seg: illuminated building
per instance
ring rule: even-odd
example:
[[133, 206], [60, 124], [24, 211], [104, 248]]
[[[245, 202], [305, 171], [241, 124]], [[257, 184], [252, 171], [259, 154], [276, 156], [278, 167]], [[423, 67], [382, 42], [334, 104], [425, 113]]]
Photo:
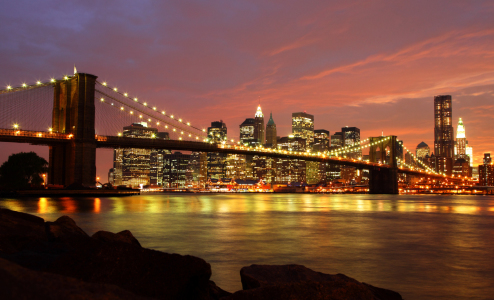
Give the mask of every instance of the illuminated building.
[[256, 146], [258, 141], [257, 137], [255, 136], [256, 130], [255, 131], [256, 126], [256, 122], [254, 118], [247, 118], [240, 126], [240, 141], [242, 145], [249, 146]]
[[330, 132], [326, 130], [322, 129], [318, 129], [320, 130], [314, 130], [314, 140], [312, 150], [314, 152], [322, 152], [329, 151], [330, 145]]
[[175, 152], [172, 154], [165, 154], [163, 157], [163, 187], [168, 188], [186, 188], [186, 184], [187, 178], [186, 174], [188, 165], [189, 165], [190, 155], [184, 154], [180, 152]]
[[465, 127], [461, 118], [459, 118], [459, 123], [458, 121], [456, 140], [454, 150], [455, 156], [458, 160], [458, 158], [463, 158], [468, 161], [470, 166], [473, 166], [473, 151], [472, 147], [468, 146], [468, 142], [466, 139], [466, 132]]
[[478, 167], [479, 173], [479, 185], [482, 186], [494, 186], [494, 164], [492, 164], [492, 159], [491, 161], [490, 153], [484, 153], [483, 165], [479, 165]]
[[[163, 186], [163, 155], [172, 153], [171, 151], [162, 149], [157, 149], [150, 152], [150, 184], [154, 185]], [[169, 136], [168, 132], [157, 132], [157, 138], [169, 140]]]
[[321, 181], [320, 170], [320, 164], [319, 162], [311, 161], [307, 161], [305, 162], [306, 166], [306, 182], [309, 184], [315, 184], [320, 182]]
[[331, 134], [331, 139], [330, 148], [333, 149], [339, 148], [343, 146], [344, 144], [343, 132], [335, 132], [332, 136]]
[[[306, 181], [306, 164], [305, 160], [281, 158], [276, 161], [276, 183], [284, 184], [288, 184], [294, 182], [302, 183]], [[278, 149], [290, 151], [300, 151], [305, 152], [307, 148], [307, 140], [301, 137], [296, 137], [292, 135], [286, 137], [282, 137], [277, 141], [277, 145]]]
[[274, 183], [276, 179], [276, 168], [278, 159], [276, 158], [255, 155], [253, 158], [253, 173], [254, 173], [253, 177], [255, 178], [264, 180], [267, 183]]
[[[134, 188], [147, 185], [154, 184], [159, 180], [161, 173], [151, 173], [151, 169], [153, 168], [153, 172], [159, 169], [159, 161], [154, 159], [151, 163], [151, 155], [157, 152], [156, 150], [133, 148], [124, 148], [122, 149], [114, 149], [114, 163], [113, 167], [114, 171], [114, 176], [112, 184], [117, 186], [122, 185], [128, 186]], [[124, 127], [123, 137], [140, 138], [166, 138], [168, 133], [158, 133], [157, 128], [148, 127], [146, 122], [139, 123], [134, 123], [129, 126]], [[151, 182], [151, 178], [152, 177], [156, 182]]]
[[305, 112], [297, 112], [292, 114], [292, 134], [296, 137], [301, 137], [307, 141], [307, 147], [311, 147], [313, 142], [314, 134], [314, 116]]
[[258, 145], [264, 145], [265, 143], [265, 132], [264, 121], [264, 117], [262, 113], [261, 106], [259, 105], [255, 114], [255, 122], [256, 126], [255, 127], [255, 136], [257, 140]]
[[[347, 126], [342, 128], [342, 131], [344, 146], [350, 146], [348, 145], [358, 144], [360, 141], [360, 129], [356, 127], [349, 127]], [[362, 156], [362, 152], [360, 149], [355, 152], [349, 153], [346, 155], [350, 158], [354, 158], [357, 159]]]
[[464, 158], [458, 158], [455, 162], [453, 166], [453, 175], [457, 176], [459, 175], [463, 177], [465, 176], [472, 177], [472, 169], [469, 164], [468, 160], [467, 160]]
[[434, 113], [435, 118], [434, 139], [434, 151], [437, 160], [436, 167], [436, 171], [448, 175], [452, 175], [452, 170], [454, 151], [454, 135], [452, 123], [452, 97], [449, 95], [440, 95], [434, 97]]
[[276, 125], [273, 119], [272, 114], [271, 112], [270, 114], [270, 118], [266, 126], [266, 147], [275, 148], [277, 147], [277, 134]]
[[[226, 154], [222, 153], [214, 152], [208, 152], [207, 157], [207, 179], [211, 178], [216, 179], [225, 178], [226, 172]], [[221, 121], [211, 122], [211, 127], [208, 127], [208, 142], [213, 143], [219, 144], [227, 141], [227, 129], [226, 124]]]
[[421, 143], [417, 145], [416, 150], [416, 157], [423, 160], [426, 156], [430, 156], [430, 148], [426, 143], [422, 141]]
[[202, 152], [193, 152], [190, 156], [189, 162], [187, 167], [186, 178], [187, 181], [186, 186], [190, 188], [204, 188], [207, 180], [207, 154]]
[[227, 154], [226, 161], [225, 160], [226, 165], [225, 178], [237, 179], [241, 179], [245, 178], [246, 174], [245, 175], [246, 163], [246, 157], [245, 155], [237, 154]]

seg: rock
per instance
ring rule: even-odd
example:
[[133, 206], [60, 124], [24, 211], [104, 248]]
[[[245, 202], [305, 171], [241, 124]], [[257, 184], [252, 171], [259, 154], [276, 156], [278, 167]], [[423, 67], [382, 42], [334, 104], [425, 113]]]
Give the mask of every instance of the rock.
[[142, 296], [164, 299], [210, 299], [209, 280], [211, 273], [211, 266], [200, 258], [175, 254], [169, 254], [139, 247], [133, 244], [121, 243], [109, 243], [89, 238], [89, 242], [79, 248], [62, 255], [49, 266], [45, 271], [75, 278], [88, 282], [114, 284], [120, 287]]
[[79, 280], [58, 275], [30, 270], [19, 266], [6, 260], [0, 258], [0, 299], [6, 300], [39, 299], [75, 299], [79, 300], [90, 299], [148, 299], [134, 294], [116, 286], [107, 284], [87, 283]]
[[86, 241], [89, 237], [81, 228], [77, 226], [74, 220], [67, 216], [62, 216], [54, 222], [46, 222], [45, 225], [47, 234], [49, 239], [53, 241], [69, 242], [76, 241]]
[[245, 267], [240, 271], [242, 283], [244, 290], [237, 292], [230, 296], [223, 298], [232, 300], [245, 299], [312, 299], [316, 300], [329, 299], [353, 299], [386, 300], [403, 300], [400, 294], [392, 291], [374, 287], [365, 283], [361, 283], [353, 279], [342, 274], [332, 275], [316, 272], [310, 269], [300, 265], [283, 265], [279, 266], [261, 265], [252, 265], [249, 267]]
[[0, 252], [11, 254], [17, 252], [27, 247], [46, 242], [47, 238], [45, 233], [44, 220], [36, 216], [4, 209], [0, 209]]
[[117, 234], [106, 231], [99, 231], [94, 234], [91, 238], [102, 241], [107, 242], [119, 242], [131, 244], [141, 247], [140, 243], [138, 241], [129, 230], [125, 230], [118, 233]]
[[221, 297], [226, 297], [232, 295], [232, 293], [227, 292], [220, 288], [215, 284], [215, 282], [210, 280], [209, 283], [209, 291], [210, 299], [214, 300], [218, 300], [223, 298]]

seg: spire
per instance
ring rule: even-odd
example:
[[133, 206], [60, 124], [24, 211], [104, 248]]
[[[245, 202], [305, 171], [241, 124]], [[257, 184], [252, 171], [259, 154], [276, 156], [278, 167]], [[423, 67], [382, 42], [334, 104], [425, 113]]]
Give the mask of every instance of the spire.
[[459, 118], [459, 120], [457, 130], [457, 135], [456, 137], [457, 139], [462, 138], [466, 138], [465, 131], [465, 127], [461, 118]]
[[77, 70], [75, 64], [74, 65], [74, 75], [78, 74], [77, 73]]
[[256, 118], [263, 118], [263, 116], [260, 104], [259, 105], [256, 112], [255, 117]]
[[272, 113], [271, 111], [269, 120], [267, 124], [268, 125], [276, 125], [274, 122], [273, 118], [272, 117]]

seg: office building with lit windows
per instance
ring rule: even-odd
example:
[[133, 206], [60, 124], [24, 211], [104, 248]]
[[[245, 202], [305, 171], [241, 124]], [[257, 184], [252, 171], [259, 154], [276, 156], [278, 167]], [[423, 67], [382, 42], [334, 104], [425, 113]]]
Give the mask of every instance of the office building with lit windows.
[[292, 134], [296, 137], [302, 138], [306, 140], [306, 146], [310, 148], [312, 146], [314, 138], [314, 116], [305, 112], [296, 112], [292, 114]]
[[276, 125], [273, 119], [272, 114], [271, 112], [270, 114], [270, 118], [266, 126], [266, 147], [275, 148], [277, 147], [277, 132]]
[[[208, 152], [207, 157], [207, 178], [218, 179], [225, 178], [226, 174], [226, 161], [227, 155], [224, 153], [212, 152]], [[222, 120], [220, 121], [211, 122], [211, 127], [208, 127], [208, 140], [211, 144], [212, 143], [220, 144], [227, 141], [227, 128], [225, 123]]]
[[437, 162], [436, 165], [436, 171], [451, 176], [452, 172], [454, 152], [454, 132], [452, 122], [452, 99], [451, 95], [440, 95], [434, 97], [434, 116], [435, 120], [434, 135], [434, 150]]

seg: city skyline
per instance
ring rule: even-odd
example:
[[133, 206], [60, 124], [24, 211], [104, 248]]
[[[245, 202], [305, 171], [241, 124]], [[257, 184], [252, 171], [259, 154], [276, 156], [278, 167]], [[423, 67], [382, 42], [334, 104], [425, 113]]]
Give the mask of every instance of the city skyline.
[[[74, 63], [80, 72], [96, 74], [101, 79], [205, 127], [213, 121], [222, 119], [229, 128], [229, 137], [239, 139], [238, 127], [246, 117], [250, 117], [260, 99], [265, 116], [272, 111], [279, 137], [291, 133], [291, 112], [304, 111], [314, 115], [316, 129], [327, 129], [331, 134], [345, 126], [360, 128], [362, 137], [394, 134], [404, 140], [407, 147], [413, 150], [422, 141], [433, 146], [434, 135], [433, 96], [447, 94], [453, 97], [453, 128], [461, 117], [468, 129], [467, 138], [474, 151], [474, 165], [481, 164], [483, 153], [494, 151], [493, 131], [488, 125], [494, 109], [494, 72], [492, 3], [485, 1], [470, 3], [451, 1], [401, 3], [387, 2], [371, 5], [364, 1], [342, 2], [314, 5], [291, 3], [229, 3], [191, 4], [149, 3], [112, 5], [106, 4], [64, 3], [53, 9], [41, 4], [20, 1], [5, 4], [0, 16], [3, 44], [0, 54], [7, 59], [2, 63], [1, 86], [13, 85], [71, 74]], [[2, 160], [17, 149], [9, 144]], [[98, 175], [101, 175], [101, 154], [98, 158]]]

